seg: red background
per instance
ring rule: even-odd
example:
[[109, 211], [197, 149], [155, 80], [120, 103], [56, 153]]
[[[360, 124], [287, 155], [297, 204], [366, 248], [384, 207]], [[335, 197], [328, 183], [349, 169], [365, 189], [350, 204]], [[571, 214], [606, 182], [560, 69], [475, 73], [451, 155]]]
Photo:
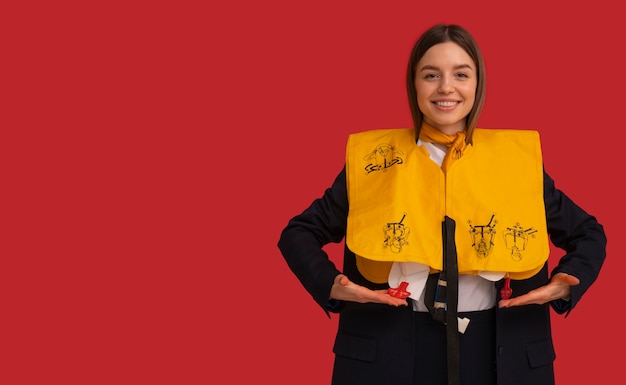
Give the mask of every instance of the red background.
[[[501, 2], [335, 1], [239, 1], [223, 2], [182, 1], [22, 2], [2, 6], [1, 138], [2, 168], [1, 300], [0, 382], [4, 384], [213, 384], [218, 383], [329, 384], [332, 367], [332, 350], [337, 317], [327, 318], [289, 271], [275, 244], [287, 220], [320, 196], [341, 169], [347, 134], [366, 129], [411, 126], [404, 85], [405, 66], [415, 38], [434, 22], [458, 23], [467, 27], [480, 42], [488, 70], [486, 107], [479, 123], [480, 127], [536, 129], [541, 132], [546, 168], [563, 190], [604, 225], [609, 239], [607, 260], [599, 279], [567, 319], [553, 314], [557, 384], [613, 383], [623, 371], [619, 350], [625, 345], [621, 314], [622, 269], [618, 219], [624, 215], [623, 196], [622, 95], [626, 82], [621, 66], [624, 34], [622, 12], [609, 0], [577, 3], [536, 1]], [[341, 262], [340, 244], [328, 248], [334, 260]]]

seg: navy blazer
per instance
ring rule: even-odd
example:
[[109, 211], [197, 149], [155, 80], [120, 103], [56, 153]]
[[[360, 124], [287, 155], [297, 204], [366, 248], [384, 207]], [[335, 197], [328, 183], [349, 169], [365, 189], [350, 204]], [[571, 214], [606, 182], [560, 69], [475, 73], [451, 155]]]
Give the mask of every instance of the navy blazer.
[[[329, 300], [331, 288], [336, 277], [340, 272], [323, 249], [324, 244], [341, 242], [345, 237], [348, 211], [345, 166], [330, 187], [304, 211], [290, 220], [280, 235], [278, 246], [290, 268], [313, 298], [325, 311], [339, 313], [339, 326], [333, 350], [336, 356], [333, 374], [333, 385], [380, 384], [411, 385], [413, 373], [412, 361], [414, 321], [411, 306], [399, 307], [370, 303], [365, 304]], [[550, 305], [558, 314], [569, 313], [596, 279], [606, 256], [606, 237], [602, 225], [591, 215], [587, 213], [556, 187], [551, 177], [544, 170], [544, 196], [549, 236], [553, 245], [566, 252], [549, 274], [547, 262], [535, 276], [525, 280], [511, 280], [511, 286], [515, 295], [520, 295], [546, 284], [552, 275], [562, 271], [580, 279], [580, 284], [571, 288], [570, 301], [558, 300], [549, 304], [496, 309], [495, 349], [498, 385], [554, 385], [553, 362], [555, 358], [550, 321]], [[354, 254], [344, 245], [343, 273], [356, 283], [372, 289], [387, 289], [388, 284], [374, 284], [363, 277], [358, 271]], [[496, 284], [499, 291], [503, 284], [502, 280]]]

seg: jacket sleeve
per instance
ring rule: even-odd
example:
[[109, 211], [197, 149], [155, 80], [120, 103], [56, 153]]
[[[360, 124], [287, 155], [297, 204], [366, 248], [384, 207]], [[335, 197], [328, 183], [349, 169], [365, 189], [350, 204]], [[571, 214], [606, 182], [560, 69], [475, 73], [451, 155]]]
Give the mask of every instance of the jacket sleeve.
[[571, 287], [571, 295], [569, 301], [563, 300], [552, 301], [551, 305], [558, 314], [569, 313], [576, 305], [583, 295], [597, 278], [606, 256], [606, 247], [607, 239], [602, 225], [591, 215], [586, 212], [569, 198], [566, 194], [555, 187], [554, 181], [544, 170], [544, 196], [546, 211], [548, 232], [553, 245], [565, 251], [564, 255], [552, 271], [551, 276], [563, 272], [574, 276], [580, 280], [580, 284]]
[[328, 314], [328, 310], [335, 311], [332, 305], [340, 305], [330, 299], [330, 291], [335, 278], [340, 272], [323, 249], [325, 244], [341, 242], [345, 236], [348, 208], [345, 171], [345, 166], [330, 188], [326, 189], [323, 196], [313, 201], [311, 205], [302, 212], [291, 219], [281, 233], [278, 246], [289, 267], [312, 297]]

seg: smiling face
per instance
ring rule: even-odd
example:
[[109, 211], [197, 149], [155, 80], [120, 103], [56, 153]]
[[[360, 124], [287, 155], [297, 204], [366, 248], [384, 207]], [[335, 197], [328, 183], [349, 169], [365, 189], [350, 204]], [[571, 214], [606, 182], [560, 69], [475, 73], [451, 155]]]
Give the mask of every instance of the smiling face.
[[424, 116], [424, 121], [443, 132], [450, 135], [465, 130], [466, 126], [466, 119], [474, 104], [475, 100], [478, 81], [476, 65], [466, 51], [454, 42], [443, 42], [435, 45], [428, 49], [419, 61], [416, 67], [414, 80], [418, 106]]

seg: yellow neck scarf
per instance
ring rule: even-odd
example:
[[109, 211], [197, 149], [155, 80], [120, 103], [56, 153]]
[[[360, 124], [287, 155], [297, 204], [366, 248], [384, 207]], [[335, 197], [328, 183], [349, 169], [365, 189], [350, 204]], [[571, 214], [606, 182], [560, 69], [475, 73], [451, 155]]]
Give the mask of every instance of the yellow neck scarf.
[[428, 124], [423, 122], [421, 127], [419, 139], [424, 142], [444, 144], [448, 149], [442, 163], [441, 169], [445, 172], [447, 172], [454, 161], [461, 158], [466, 146], [466, 137], [465, 132], [459, 132], [454, 135], [448, 135]]

